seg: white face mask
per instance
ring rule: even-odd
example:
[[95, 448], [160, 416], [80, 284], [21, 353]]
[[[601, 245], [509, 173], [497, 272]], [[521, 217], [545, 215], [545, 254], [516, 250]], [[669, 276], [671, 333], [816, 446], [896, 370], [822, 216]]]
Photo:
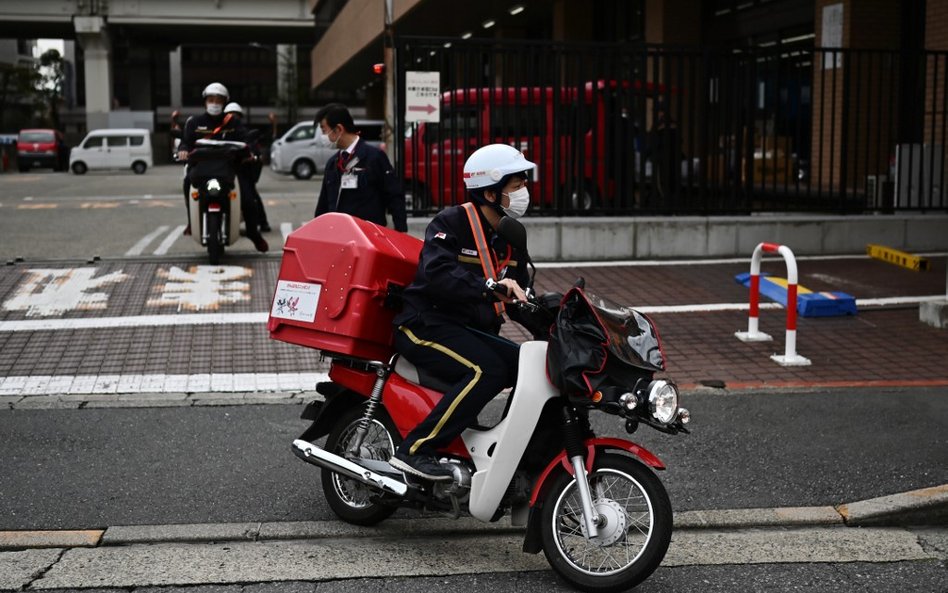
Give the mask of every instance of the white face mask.
[[527, 187], [522, 188], [508, 193], [509, 202], [509, 206], [503, 208], [504, 212], [509, 216], [516, 218], [521, 217], [526, 211], [530, 202], [529, 191]]
[[223, 105], [216, 103], [207, 103], [206, 106], [207, 113], [213, 116], [220, 115], [223, 109]]
[[339, 141], [342, 140], [342, 134], [337, 135], [335, 140], [330, 140], [329, 136], [333, 131], [329, 129], [329, 133], [330, 134], [326, 134], [326, 142], [329, 142], [329, 146], [334, 150], [337, 150], [341, 148], [339, 145]]

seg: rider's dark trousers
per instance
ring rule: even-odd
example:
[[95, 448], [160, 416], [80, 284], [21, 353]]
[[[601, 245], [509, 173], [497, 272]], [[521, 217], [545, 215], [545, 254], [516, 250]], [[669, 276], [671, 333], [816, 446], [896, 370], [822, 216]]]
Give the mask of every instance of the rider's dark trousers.
[[240, 188], [241, 211], [245, 224], [246, 232], [246, 236], [252, 240], [261, 237], [259, 230], [259, 211], [256, 198], [257, 194], [249, 172], [243, 167], [238, 171], [237, 178]]
[[479, 412], [499, 391], [514, 384], [516, 380], [518, 357], [518, 348], [515, 344], [471, 330], [459, 324], [447, 323], [427, 323], [416, 321], [395, 331], [394, 343], [397, 351], [417, 367], [422, 368], [452, 386], [424, 420], [408, 434], [398, 450], [406, 454], [434, 454], [437, 449], [446, 446], [464, 430], [475, 423]]

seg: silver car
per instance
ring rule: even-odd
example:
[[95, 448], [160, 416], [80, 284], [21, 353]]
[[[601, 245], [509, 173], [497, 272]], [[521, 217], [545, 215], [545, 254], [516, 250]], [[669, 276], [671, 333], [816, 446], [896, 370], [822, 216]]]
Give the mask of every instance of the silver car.
[[[308, 120], [295, 125], [270, 146], [270, 166], [273, 171], [284, 174], [292, 174], [298, 179], [308, 179], [323, 171], [327, 161], [338, 150], [330, 147], [329, 143], [317, 125]], [[360, 139], [381, 148], [381, 138], [384, 121], [380, 120], [356, 120], [354, 122], [356, 129], [360, 131]]]

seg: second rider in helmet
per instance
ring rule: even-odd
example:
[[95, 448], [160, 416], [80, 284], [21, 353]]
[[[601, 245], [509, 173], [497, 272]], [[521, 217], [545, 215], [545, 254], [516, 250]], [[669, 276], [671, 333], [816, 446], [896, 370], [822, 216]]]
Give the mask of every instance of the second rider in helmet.
[[[187, 118], [178, 149], [178, 161], [186, 161], [191, 150], [195, 148], [196, 141], [202, 139], [246, 141], [246, 128], [240, 125], [239, 119], [223, 112], [229, 98], [229, 92], [223, 84], [215, 82], [206, 86], [202, 93], [205, 105], [205, 113]], [[241, 207], [246, 225], [246, 236], [253, 242], [256, 249], [262, 252], [268, 251], [268, 245], [258, 230], [256, 207], [252, 198], [252, 192], [245, 192], [245, 188], [241, 187]], [[185, 234], [190, 234], [190, 220]]]
[[[514, 384], [518, 365], [517, 345], [497, 337], [502, 323], [505, 303], [525, 299], [524, 290], [530, 280], [524, 256], [494, 232], [503, 216], [520, 217], [529, 206], [528, 173], [536, 166], [510, 145], [494, 144], [477, 149], [466, 161], [463, 174], [470, 202], [442, 210], [428, 224], [415, 280], [403, 291], [403, 309], [395, 318], [394, 348], [423, 373], [428, 373], [451, 386], [428, 416], [406, 436], [389, 463], [405, 473], [429, 480], [451, 480], [451, 471], [436, 460], [436, 450], [445, 446], [476, 421], [478, 413], [499, 391]], [[501, 296], [487, 289], [488, 276], [506, 287], [510, 297]]]

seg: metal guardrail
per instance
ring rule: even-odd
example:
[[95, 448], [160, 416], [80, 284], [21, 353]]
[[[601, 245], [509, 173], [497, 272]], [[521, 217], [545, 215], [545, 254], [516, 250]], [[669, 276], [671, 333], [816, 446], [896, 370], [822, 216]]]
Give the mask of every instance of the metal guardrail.
[[764, 211], [856, 213], [947, 209], [945, 147], [948, 134], [948, 52], [833, 49], [787, 46], [737, 50], [603, 44], [577, 44], [398, 37], [397, 96], [404, 101], [406, 70], [439, 71], [442, 91], [440, 123], [396, 124], [395, 158], [416, 215], [464, 200], [461, 166], [473, 149], [491, 142], [511, 143], [540, 165], [530, 193], [535, 197], [533, 215], [622, 214], [738, 214]]

